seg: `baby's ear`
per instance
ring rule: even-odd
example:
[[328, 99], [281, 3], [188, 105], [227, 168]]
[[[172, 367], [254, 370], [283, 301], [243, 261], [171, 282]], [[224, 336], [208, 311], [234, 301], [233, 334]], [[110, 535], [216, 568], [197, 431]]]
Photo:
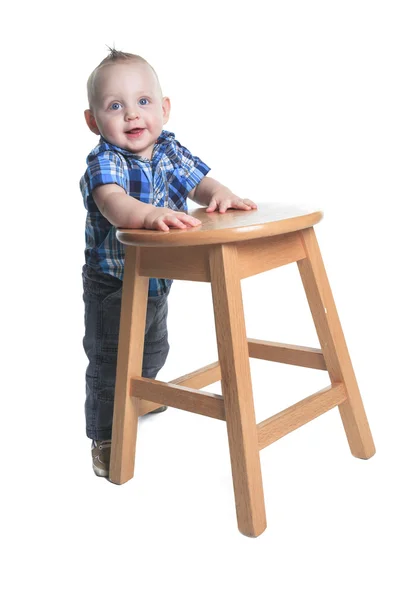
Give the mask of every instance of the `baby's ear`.
[[87, 108], [84, 112], [85, 119], [88, 126], [90, 130], [94, 133], [100, 136], [100, 132], [97, 126], [97, 124], [94, 116], [91, 110]]
[[170, 113], [171, 105], [170, 100], [168, 97], [164, 97], [162, 100], [163, 117], [163, 122], [164, 124], [168, 122]]

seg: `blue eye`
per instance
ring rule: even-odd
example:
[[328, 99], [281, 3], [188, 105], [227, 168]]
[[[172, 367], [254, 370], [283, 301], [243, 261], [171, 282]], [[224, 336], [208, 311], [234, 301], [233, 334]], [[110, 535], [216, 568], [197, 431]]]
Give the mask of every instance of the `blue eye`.
[[[144, 106], [149, 102], [148, 99], [144, 98], [142, 98], [139, 100], [139, 104], [143, 106]], [[143, 102], [145, 103], [142, 103]]]
[[122, 105], [118, 102], [114, 102], [111, 106], [110, 108], [113, 110], [116, 110]]

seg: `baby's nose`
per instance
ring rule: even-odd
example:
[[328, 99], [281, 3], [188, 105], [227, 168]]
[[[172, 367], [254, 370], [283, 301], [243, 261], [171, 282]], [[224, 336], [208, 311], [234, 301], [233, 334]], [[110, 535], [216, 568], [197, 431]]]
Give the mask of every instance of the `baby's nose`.
[[130, 120], [134, 119], [138, 117], [138, 113], [137, 111], [133, 109], [128, 109], [130, 110], [127, 110], [125, 117], [126, 120]]

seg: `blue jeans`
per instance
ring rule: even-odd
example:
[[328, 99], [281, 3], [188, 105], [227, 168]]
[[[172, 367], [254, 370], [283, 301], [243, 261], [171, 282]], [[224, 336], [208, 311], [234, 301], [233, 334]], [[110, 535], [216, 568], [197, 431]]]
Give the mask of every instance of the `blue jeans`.
[[[90, 439], [103, 440], [111, 438], [118, 343], [122, 289], [122, 281], [110, 275], [100, 273], [85, 265], [82, 272], [83, 284], [83, 297], [85, 308], [85, 332], [83, 344], [89, 363], [86, 372], [86, 399], [85, 403], [86, 433]], [[148, 297], [143, 358], [142, 377], [155, 378], [165, 363], [169, 350], [167, 325], [168, 303], [169, 291], [162, 296]]]

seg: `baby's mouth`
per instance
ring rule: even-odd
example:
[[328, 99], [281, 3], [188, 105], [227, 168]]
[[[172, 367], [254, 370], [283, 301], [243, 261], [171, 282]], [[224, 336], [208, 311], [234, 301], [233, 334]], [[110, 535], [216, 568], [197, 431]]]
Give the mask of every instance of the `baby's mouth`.
[[130, 137], [137, 137], [141, 135], [144, 130], [144, 128], [134, 128], [130, 130], [125, 133]]

